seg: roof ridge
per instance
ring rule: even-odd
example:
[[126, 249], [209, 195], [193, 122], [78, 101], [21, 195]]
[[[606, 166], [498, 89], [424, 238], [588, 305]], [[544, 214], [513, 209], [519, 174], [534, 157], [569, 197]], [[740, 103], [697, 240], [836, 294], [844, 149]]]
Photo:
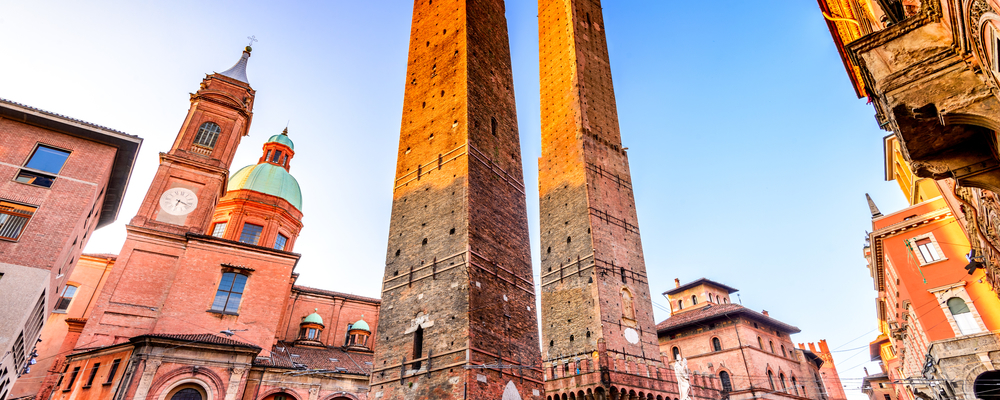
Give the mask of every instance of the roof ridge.
[[47, 115], [56, 117], [79, 123], [92, 127], [112, 132], [134, 138], [139, 138], [139, 136], [130, 134], [111, 128], [64, 115], [31, 106], [25, 104], [2, 98], [0, 98], [0, 103], [5, 103], [13, 105], [42, 113]]

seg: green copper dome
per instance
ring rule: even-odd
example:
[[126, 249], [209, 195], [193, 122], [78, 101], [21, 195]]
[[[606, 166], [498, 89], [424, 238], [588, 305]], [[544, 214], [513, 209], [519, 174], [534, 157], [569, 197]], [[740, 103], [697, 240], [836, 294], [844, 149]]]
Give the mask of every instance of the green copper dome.
[[[287, 146], [294, 151], [294, 145], [290, 138], [287, 135], [287, 133], [282, 134], [277, 134], [270, 137], [266, 143], [278, 143], [283, 144]], [[287, 127], [285, 131], [287, 132]]]
[[302, 322], [303, 324], [307, 323], [311, 323], [315, 324], [324, 325], [323, 321], [321, 317], [318, 313], [318, 309], [314, 309], [315, 312], [305, 317]]
[[351, 330], [362, 330], [370, 332], [370, 328], [366, 321], [365, 322], [362, 317], [362, 319], [351, 325]]
[[[302, 194], [297, 180], [282, 167], [277, 165], [267, 163], [245, 166], [231, 176], [226, 191], [231, 191], [245, 189], [276, 196], [286, 200], [300, 211], [302, 210]], [[287, 136], [277, 135], [283, 137], [287, 140]]]

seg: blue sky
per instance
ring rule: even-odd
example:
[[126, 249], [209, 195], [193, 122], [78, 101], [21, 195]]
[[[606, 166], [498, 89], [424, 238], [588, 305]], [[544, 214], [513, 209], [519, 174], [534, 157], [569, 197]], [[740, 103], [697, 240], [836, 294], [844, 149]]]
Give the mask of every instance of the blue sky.
[[[639, 218], [652, 293], [672, 288], [674, 277], [684, 282], [705, 276], [738, 288], [743, 304], [803, 329], [795, 342], [826, 340], [838, 351], [834, 357], [847, 388], [858, 388], [864, 365], [874, 372], [879, 368], [868, 360], [866, 343], [875, 337], [874, 291], [862, 255], [862, 242], [871, 222], [863, 193], [870, 192], [885, 213], [906, 206], [894, 182], [883, 182], [881, 132], [875, 121], [873, 108], [855, 97], [820, 12], [814, 1], [705, 2], [605, 0], [603, 5], [623, 141], [629, 152]], [[252, 33], [258, 39], [247, 71], [257, 94], [252, 128], [233, 164], [233, 169], [256, 162], [263, 140], [287, 126], [298, 150], [291, 171], [303, 187], [305, 227], [295, 249], [302, 254], [300, 284], [377, 297], [383, 268], [403, 92], [412, 1], [407, 0], [282, 2], [79, 2], [63, 1], [33, 2], [0, 0], [0, 55], [0, 97], [118, 129], [145, 139], [118, 223], [95, 233], [86, 251], [118, 253], [124, 237], [123, 225], [134, 215], [154, 173], [158, 152], [168, 150], [204, 74], [229, 69]], [[508, 1], [507, 10], [535, 267], [538, 263], [537, 158], [540, 152], [536, 2]], [[654, 295], [654, 302], [666, 307], [666, 300]], [[657, 322], [668, 316], [657, 309]]]

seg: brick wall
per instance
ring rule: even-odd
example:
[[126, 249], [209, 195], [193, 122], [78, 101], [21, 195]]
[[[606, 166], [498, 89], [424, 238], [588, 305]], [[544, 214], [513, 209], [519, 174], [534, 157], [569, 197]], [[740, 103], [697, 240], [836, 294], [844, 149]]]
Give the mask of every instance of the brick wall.
[[[537, 326], [523, 181], [503, 0], [415, 0], [387, 258], [372, 383], [373, 398], [500, 398], [505, 390], [517, 390], [522, 398], [537, 398], [541, 393]], [[468, 365], [499, 363], [532, 366], [525, 369], [464, 369]], [[423, 352], [414, 355], [414, 339], [418, 327], [424, 333]]]

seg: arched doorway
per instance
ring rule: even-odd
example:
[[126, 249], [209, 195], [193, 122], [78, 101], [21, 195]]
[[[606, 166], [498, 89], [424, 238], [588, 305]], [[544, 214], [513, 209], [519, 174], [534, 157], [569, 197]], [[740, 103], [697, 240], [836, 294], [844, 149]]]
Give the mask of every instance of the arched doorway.
[[989, 371], [979, 375], [975, 380], [974, 385], [974, 391], [977, 398], [984, 400], [1000, 400], [1000, 371]]

